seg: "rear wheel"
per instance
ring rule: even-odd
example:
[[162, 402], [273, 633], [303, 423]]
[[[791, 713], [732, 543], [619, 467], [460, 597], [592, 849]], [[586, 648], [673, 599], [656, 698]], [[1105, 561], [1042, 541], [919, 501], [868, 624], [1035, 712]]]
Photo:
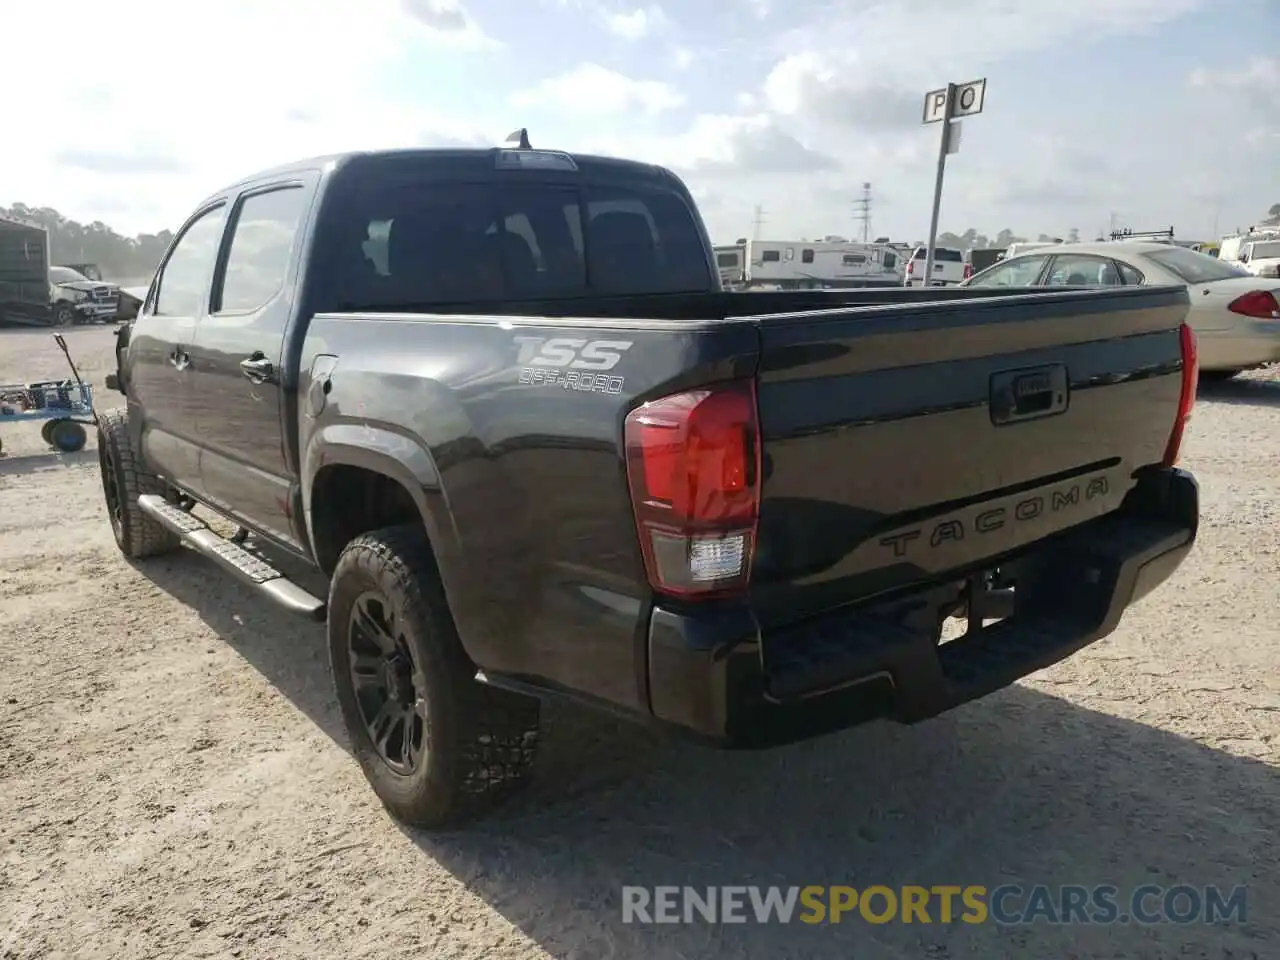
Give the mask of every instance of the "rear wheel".
[[387, 528], [359, 536], [344, 549], [331, 579], [327, 618], [331, 664], [342, 714], [356, 760], [382, 803], [401, 822], [418, 827], [439, 827], [471, 817], [519, 782], [536, 751], [540, 704], [536, 699], [483, 685], [475, 680], [475, 668], [461, 647], [423, 530], [413, 525]]
[[98, 450], [104, 498], [114, 538], [121, 552], [130, 559], [143, 559], [174, 551], [180, 544], [179, 537], [142, 512], [137, 499], [144, 494], [165, 494], [166, 485], [147, 470], [131, 444], [126, 413], [122, 410], [111, 410], [99, 416]]

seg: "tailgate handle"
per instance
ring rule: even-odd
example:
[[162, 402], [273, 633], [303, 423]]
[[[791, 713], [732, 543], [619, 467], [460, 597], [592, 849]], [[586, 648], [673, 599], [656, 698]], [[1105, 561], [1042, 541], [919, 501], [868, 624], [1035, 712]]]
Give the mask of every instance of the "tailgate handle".
[[1062, 413], [1068, 408], [1069, 397], [1067, 369], [1064, 365], [1059, 364], [1041, 367], [1002, 372], [991, 377], [989, 408], [992, 422], [997, 425], [1028, 420]]

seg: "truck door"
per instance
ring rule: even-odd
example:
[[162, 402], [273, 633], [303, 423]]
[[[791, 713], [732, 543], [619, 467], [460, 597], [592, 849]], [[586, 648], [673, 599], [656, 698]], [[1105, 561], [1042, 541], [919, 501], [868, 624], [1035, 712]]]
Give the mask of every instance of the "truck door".
[[283, 352], [285, 330], [293, 311], [299, 249], [297, 238], [313, 193], [313, 183], [304, 179], [251, 188], [239, 198], [232, 213], [221, 265], [215, 274], [209, 313], [198, 324], [191, 350], [194, 373], [191, 387], [199, 403], [196, 418], [202, 445], [201, 472], [204, 493], [212, 505], [286, 545], [297, 546], [291, 495], [294, 473], [288, 458], [282, 392], [288, 387]]
[[219, 200], [198, 211], [183, 227], [158, 271], [132, 332], [128, 349], [128, 398], [147, 413], [141, 429], [144, 454], [153, 468], [172, 482], [194, 494], [200, 495], [200, 445], [191, 390], [192, 367], [191, 360], [192, 340], [197, 321], [207, 309], [211, 279], [225, 222], [226, 202]]

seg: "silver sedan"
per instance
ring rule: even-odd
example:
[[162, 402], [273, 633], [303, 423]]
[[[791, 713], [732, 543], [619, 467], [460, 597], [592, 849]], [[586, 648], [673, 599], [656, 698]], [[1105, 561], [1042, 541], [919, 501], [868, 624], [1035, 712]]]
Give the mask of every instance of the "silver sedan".
[[1226, 378], [1245, 370], [1280, 362], [1280, 280], [1255, 276], [1241, 268], [1193, 250], [1166, 243], [1132, 241], [1073, 243], [1037, 248], [1001, 261], [966, 280], [963, 286], [1004, 287], [1096, 287], [1181, 284], [1187, 286], [1192, 308], [1187, 318], [1197, 338], [1201, 373], [1208, 379]]

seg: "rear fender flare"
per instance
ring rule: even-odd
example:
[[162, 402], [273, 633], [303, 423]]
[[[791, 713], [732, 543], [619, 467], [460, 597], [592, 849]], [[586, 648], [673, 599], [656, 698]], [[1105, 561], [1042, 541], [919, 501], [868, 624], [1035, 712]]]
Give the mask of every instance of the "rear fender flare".
[[303, 488], [302, 495], [307, 535], [311, 544], [316, 544], [312, 498], [316, 478], [323, 468], [335, 465], [358, 467], [388, 477], [403, 486], [416, 505], [436, 560], [446, 594], [451, 597], [461, 585], [460, 544], [444, 493], [439, 472], [429, 451], [414, 438], [383, 427], [360, 423], [329, 424], [315, 433], [308, 443], [302, 461]]

